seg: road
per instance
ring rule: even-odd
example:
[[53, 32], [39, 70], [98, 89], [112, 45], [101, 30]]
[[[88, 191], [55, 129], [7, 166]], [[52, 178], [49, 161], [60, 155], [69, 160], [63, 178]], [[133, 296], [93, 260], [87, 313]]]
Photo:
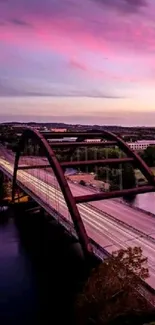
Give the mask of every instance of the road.
[[[130, 225], [145, 233], [154, 237], [155, 239], [155, 218], [151, 217], [147, 213], [140, 211], [121, 203], [121, 202], [113, 200], [104, 200], [96, 202], [91, 202], [89, 205], [98, 209]], [[55, 184], [59, 189], [59, 187], [55, 178], [55, 176], [50, 173], [49, 173], [44, 170], [40, 169], [41, 170], [29, 170], [29, 173], [34, 176], [50, 185], [54, 185]], [[84, 195], [93, 193], [91, 189], [83, 186], [69, 182], [68, 184], [69, 184], [72, 194], [76, 196]]]
[[[154, 256], [155, 252], [155, 240], [154, 242], [147, 238], [141, 235], [141, 233], [137, 234], [134, 230], [128, 228], [111, 219], [103, 212], [108, 206], [109, 201], [104, 201], [100, 202], [97, 202], [98, 211], [95, 211], [91, 208], [96, 205], [94, 201], [91, 205], [79, 204], [79, 210], [87, 231], [89, 237], [106, 249], [110, 253], [121, 248], [125, 248], [129, 246], [141, 246], [143, 250], [144, 255], [148, 257], [148, 262], [150, 274], [150, 278], [148, 279], [148, 283], [155, 288], [155, 260]], [[44, 181], [37, 178], [37, 174], [39, 171], [35, 170], [35, 176], [25, 171], [20, 170], [18, 173], [18, 180], [33, 192], [47, 204], [57, 210], [67, 219], [71, 220], [68, 210], [61, 191], [50, 184], [52, 179], [52, 183], [54, 180], [54, 176], [46, 173], [44, 170], [40, 170], [42, 178], [44, 174]], [[114, 214], [118, 208], [118, 215], [128, 214], [128, 221], [130, 217], [129, 211], [131, 214], [132, 220], [136, 220], [136, 216], [143, 220], [136, 224], [140, 228], [144, 231], [146, 224], [149, 233], [155, 238], [155, 220], [146, 214], [127, 207], [115, 202], [111, 202], [111, 210]], [[13, 163], [0, 159], [0, 165], [12, 175], [13, 173]], [[74, 184], [70, 184], [71, 189], [74, 193], [76, 190], [76, 195], [81, 195], [84, 191], [90, 191]], [[120, 205], [122, 209], [120, 214]]]

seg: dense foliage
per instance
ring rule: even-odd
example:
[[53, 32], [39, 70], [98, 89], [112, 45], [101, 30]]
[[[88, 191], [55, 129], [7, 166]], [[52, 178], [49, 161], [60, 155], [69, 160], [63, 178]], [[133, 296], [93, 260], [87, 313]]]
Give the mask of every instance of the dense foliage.
[[[139, 293], [139, 288], [141, 285], [141, 279], [145, 279], [148, 278], [149, 274], [147, 266], [147, 258], [143, 257], [141, 248], [137, 247], [131, 248], [132, 247], [113, 253], [111, 257], [107, 258], [104, 262], [100, 264], [98, 268], [93, 271], [84, 288], [83, 293], [79, 295], [77, 303], [77, 324], [82, 325], [88, 325], [95, 324], [100, 325], [107, 324], [111, 324], [119, 319], [121, 325], [126, 324], [126, 320], [128, 319], [128, 324], [133, 324], [133, 318], [152, 309], [144, 298]], [[132, 323], [130, 320], [132, 317]]]
[[5, 179], [3, 174], [4, 173], [0, 172], [0, 200], [2, 200], [11, 195], [11, 182], [7, 179]]
[[106, 167], [101, 167], [97, 169], [97, 172], [96, 179], [101, 180], [105, 182], [110, 182], [111, 187], [111, 190], [126, 189], [135, 187], [136, 183], [136, 179], [134, 169], [132, 165], [130, 164], [125, 164], [121, 169]]
[[153, 167], [155, 166], [155, 146], [149, 146], [144, 152], [140, 153], [141, 156], [148, 165], [148, 166]]

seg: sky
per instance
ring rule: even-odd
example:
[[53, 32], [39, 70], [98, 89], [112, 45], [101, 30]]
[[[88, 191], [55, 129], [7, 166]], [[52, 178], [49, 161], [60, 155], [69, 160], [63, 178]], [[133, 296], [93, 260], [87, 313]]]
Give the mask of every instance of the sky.
[[155, 125], [155, 4], [155, 0], [13, 0], [0, 0], [0, 121], [10, 121], [14, 120], [23, 121], [63, 122], [87, 124], [149, 125]]

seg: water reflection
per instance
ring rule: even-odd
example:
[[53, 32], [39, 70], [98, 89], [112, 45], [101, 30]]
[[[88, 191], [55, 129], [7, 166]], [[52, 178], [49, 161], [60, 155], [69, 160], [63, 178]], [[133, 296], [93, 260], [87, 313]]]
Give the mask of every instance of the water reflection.
[[35, 280], [31, 264], [22, 247], [19, 240], [18, 232], [11, 218], [6, 224], [0, 224], [0, 324], [34, 324], [36, 316], [36, 308], [37, 304]]
[[39, 214], [29, 215], [23, 214], [15, 217], [17, 227], [10, 219], [6, 224], [0, 225], [0, 324], [10, 325], [41, 324], [48, 325], [54, 322], [55, 325], [63, 323], [65, 319], [68, 325], [74, 323], [74, 306], [77, 293], [80, 289], [89, 272], [87, 266], [79, 253], [80, 246], [69, 236], [64, 232], [63, 228], [58, 225], [56, 221], [46, 219], [44, 215]]
[[155, 214], [155, 193], [144, 193], [146, 194], [141, 194], [137, 195], [135, 199], [133, 200], [132, 205], [147, 211], [152, 213]]

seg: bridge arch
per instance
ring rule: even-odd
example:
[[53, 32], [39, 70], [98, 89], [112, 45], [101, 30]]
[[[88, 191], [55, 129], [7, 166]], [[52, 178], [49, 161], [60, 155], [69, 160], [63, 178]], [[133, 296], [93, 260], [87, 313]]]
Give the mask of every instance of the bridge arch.
[[24, 149], [27, 139], [36, 140], [40, 145], [43, 149], [51, 167], [53, 170], [58, 182], [65, 199], [68, 209], [72, 218], [73, 223], [81, 245], [84, 253], [87, 256], [92, 253], [92, 249], [82, 220], [79, 212], [74, 198], [67, 182], [65, 178], [64, 173], [56, 156], [45, 137], [36, 129], [25, 129], [23, 133], [20, 138], [15, 158], [13, 178], [12, 193], [12, 200], [14, 201], [17, 176], [19, 161], [21, 154]]
[[[109, 141], [110, 144], [116, 145], [126, 154], [129, 159], [124, 158], [125, 162], [129, 161], [136, 165], [144, 175], [148, 181], [149, 185], [142, 188], [136, 189], [125, 190], [115, 191], [103, 193], [97, 193], [89, 194], [77, 197], [73, 196], [66, 179], [64, 175], [64, 169], [67, 166], [73, 166], [75, 162], [65, 162], [60, 163], [57, 158], [53, 149], [55, 145], [59, 147], [60, 143], [52, 144], [52, 148], [48, 141], [48, 135], [41, 133], [35, 129], [25, 129], [20, 139], [16, 154], [14, 168], [13, 180], [12, 195], [12, 199], [14, 202], [15, 193], [15, 189], [17, 177], [17, 172], [19, 163], [19, 159], [27, 141], [27, 139], [31, 139], [39, 143], [44, 150], [46, 156], [49, 162], [49, 164], [53, 170], [65, 199], [68, 209], [71, 215], [76, 232], [83, 250], [84, 254], [88, 256], [92, 253], [92, 248], [84, 225], [78, 209], [77, 204], [80, 203], [95, 201], [109, 198], [122, 196], [129, 193], [132, 194], [144, 193], [148, 191], [155, 191], [155, 178], [152, 172], [145, 162], [141, 158], [138, 154], [131, 149], [122, 138], [108, 131], [104, 130], [100, 131], [96, 130], [93, 130], [86, 132], [80, 134], [75, 132], [71, 133], [59, 134], [59, 136], [67, 136], [74, 135], [77, 139], [77, 144], [74, 143], [72, 147], [70, 143], [61, 143], [61, 147], [65, 146], [73, 148], [69, 151], [69, 155], [73, 153], [77, 145], [78, 146], [82, 146], [87, 145], [83, 141], [91, 136], [92, 138], [96, 137], [100, 137], [102, 141], [101, 146], [105, 146], [104, 138]], [[119, 163], [124, 159], [117, 159], [107, 159], [99, 161], [100, 165], [107, 163]], [[93, 161], [87, 161], [83, 162], [78, 162], [84, 165], [85, 164], [93, 164]]]

